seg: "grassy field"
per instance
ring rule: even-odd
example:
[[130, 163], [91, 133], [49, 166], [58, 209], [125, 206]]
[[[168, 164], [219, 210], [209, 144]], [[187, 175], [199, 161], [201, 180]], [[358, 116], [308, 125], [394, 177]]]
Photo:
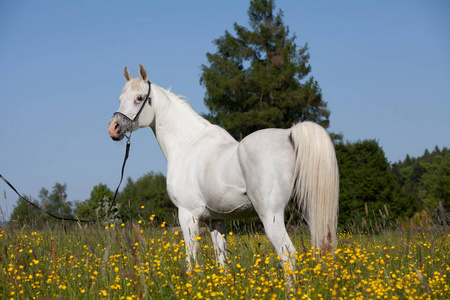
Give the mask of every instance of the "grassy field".
[[239, 234], [232, 232], [228, 233], [229, 267], [225, 270], [215, 265], [214, 252], [208, 233], [198, 237], [201, 247], [199, 263], [190, 273], [186, 272], [184, 244], [180, 232], [173, 232], [164, 224], [157, 224], [152, 220], [144, 220], [131, 224], [117, 224], [104, 227], [99, 225], [80, 226], [72, 224], [65, 227], [61, 224], [37, 231], [29, 227], [9, 227], [0, 229], [0, 264], [1, 268], [0, 299], [285, 299], [450, 299], [450, 234], [447, 228], [440, 227], [387, 230], [378, 234], [340, 234], [340, 240], [335, 256], [317, 256], [308, 246], [308, 236], [294, 232], [290, 234], [298, 250], [296, 271], [295, 290], [288, 291], [275, 251], [262, 232]]

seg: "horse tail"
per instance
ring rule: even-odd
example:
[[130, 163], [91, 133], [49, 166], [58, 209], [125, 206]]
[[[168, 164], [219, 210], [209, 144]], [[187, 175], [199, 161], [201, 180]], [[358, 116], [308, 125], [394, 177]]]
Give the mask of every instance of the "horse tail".
[[329, 135], [324, 128], [312, 122], [302, 122], [291, 127], [291, 139], [294, 146], [296, 155], [294, 177], [292, 185], [291, 195], [296, 201], [298, 206], [303, 212], [309, 225], [311, 233], [312, 246], [333, 252], [336, 248], [337, 244], [337, 229], [339, 189], [339, 175], [337, 161], [333, 143]]

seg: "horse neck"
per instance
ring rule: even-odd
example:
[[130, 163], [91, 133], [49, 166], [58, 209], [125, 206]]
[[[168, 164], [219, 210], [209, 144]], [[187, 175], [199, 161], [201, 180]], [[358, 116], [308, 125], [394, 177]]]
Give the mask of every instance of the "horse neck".
[[154, 99], [152, 99], [152, 104], [155, 116], [154, 122], [151, 126], [162, 151], [168, 162], [177, 156], [178, 153], [182, 152], [198, 138], [206, 127], [211, 124], [195, 112], [189, 104], [174, 94], [159, 87], [154, 91]]

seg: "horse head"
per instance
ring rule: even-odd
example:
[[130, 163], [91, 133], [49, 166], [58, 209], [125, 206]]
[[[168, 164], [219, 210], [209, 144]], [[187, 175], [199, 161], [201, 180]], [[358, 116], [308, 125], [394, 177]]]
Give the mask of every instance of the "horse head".
[[120, 104], [118, 111], [113, 116], [108, 126], [108, 132], [111, 138], [117, 141], [122, 140], [126, 133], [134, 131], [140, 128], [150, 126], [154, 119], [154, 112], [151, 103], [151, 98], [150, 94], [151, 90], [151, 85], [149, 81], [147, 72], [143, 66], [139, 64], [139, 77], [133, 79], [126, 66], [124, 70], [124, 75], [126, 83], [119, 98]]

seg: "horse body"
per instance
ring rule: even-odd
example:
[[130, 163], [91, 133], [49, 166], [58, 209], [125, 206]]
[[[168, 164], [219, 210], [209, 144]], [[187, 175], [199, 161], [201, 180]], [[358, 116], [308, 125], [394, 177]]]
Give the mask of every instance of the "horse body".
[[[189, 104], [175, 95], [153, 84], [151, 86], [151, 105], [147, 107], [140, 107], [142, 99], [150, 87], [145, 86], [148, 76], [144, 68], [140, 66], [140, 78], [132, 78], [125, 67], [126, 85], [120, 98], [121, 104], [118, 112], [132, 118], [140, 108], [142, 115], [129, 130], [150, 126], [153, 130], [160, 146], [167, 160], [167, 189], [170, 199], [178, 207], [179, 220], [187, 247], [187, 260], [195, 259], [198, 247], [195, 237], [199, 234], [199, 221], [203, 219], [212, 219], [211, 234], [216, 252], [217, 264], [226, 265], [226, 235], [224, 219], [243, 218], [258, 215], [262, 221], [268, 238], [274, 246], [284, 267], [292, 269], [295, 263], [294, 255], [295, 249], [286, 231], [284, 223], [284, 210], [290, 198], [296, 198], [307, 215], [312, 235], [313, 245], [332, 249], [336, 246], [337, 201], [338, 184], [336, 159], [330, 138], [324, 129], [310, 122], [300, 123], [289, 129], [264, 129], [251, 134], [239, 143], [221, 128], [208, 122], [196, 113]], [[109, 125], [108, 130], [113, 140], [120, 140], [128, 129], [122, 129], [121, 118], [115, 115]]]
[[[168, 163], [167, 176], [167, 190], [172, 201], [180, 209], [188, 209], [197, 219], [224, 218], [231, 217], [243, 208], [251, 205], [245, 192], [245, 184], [242, 172], [239, 167], [239, 160], [237, 150], [239, 144], [225, 131], [221, 128], [211, 124], [196, 114], [187, 103], [155, 85], [152, 85], [154, 92], [159, 95], [159, 101], [154, 101], [155, 121], [152, 127], [159, 144], [163, 151]], [[178, 111], [182, 111], [185, 116], [190, 114], [186, 122], [180, 121]]]
[[[231, 143], [228, 141], [219, 140], [212, 135], [207, 134], [197, 141], [191, 148], [187, 149], [185, 159], [178, 159], [174, 162], [168, 161], [167, 184], [168, 193], [178, 208], [189, 208], [191, 212], [195, 211], [194, 216], [201, 219], [231, 218], [247, 210], [251, 205], [246, 193], [245, 183], [242, 171], [239, 166], [239, 160], [237, 151], [238, 145], [236, 142]], [[217, 128], [213, 128], [212, 132], [216, 132]]]

